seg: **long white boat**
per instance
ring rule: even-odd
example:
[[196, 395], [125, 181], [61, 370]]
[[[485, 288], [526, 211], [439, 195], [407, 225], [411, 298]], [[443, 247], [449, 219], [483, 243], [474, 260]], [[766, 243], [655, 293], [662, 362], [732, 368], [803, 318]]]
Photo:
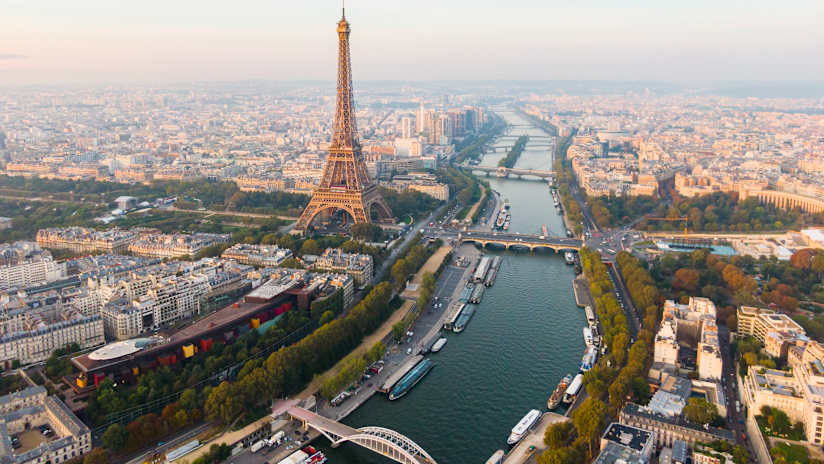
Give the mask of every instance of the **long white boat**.
[[431, 352], [436, 353], [440, 351], [447, 342], [447, 338], [443, 337], [442, 337], [435, 342], [431, 349]]
[[563, 400], [564, 403], [572, 403], [580, 390], [583, 384], [583, 374], [578, 373], [572, 382], [567, 389], [564, 395]]
[[537, 422], [541, 416], [541, 411], [534, 409], [528, 412], [513, 428], [507, 442], [510, 445], [516, 445]]

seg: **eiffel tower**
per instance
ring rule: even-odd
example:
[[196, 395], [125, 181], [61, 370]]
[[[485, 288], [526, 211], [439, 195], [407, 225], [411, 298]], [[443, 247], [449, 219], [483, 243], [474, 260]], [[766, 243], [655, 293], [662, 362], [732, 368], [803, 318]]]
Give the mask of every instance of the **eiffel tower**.
[[380, 195], [374, 182], [370, 180], [363, 158], [357, 132], [352, 84], [349, 42], [350, 27], [345, 18], [345, 9], [337, 28], [339, 44], [336, 107], [334, 122], [334, 130], [320, 184], [313, 192], [312, 198], [295, 225], [294, 231], [298, 233], [305, 232], [315, 217], [323, 211], [345, 210], [353, 219], [354, 223], [370, 223], [373, 207], [379, 221], [391, 221], [393, 217], [389, 209]]

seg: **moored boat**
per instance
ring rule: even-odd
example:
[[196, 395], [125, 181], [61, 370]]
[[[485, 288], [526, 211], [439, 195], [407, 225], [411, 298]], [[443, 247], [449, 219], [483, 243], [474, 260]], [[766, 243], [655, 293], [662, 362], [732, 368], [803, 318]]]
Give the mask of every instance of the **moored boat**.
[[434, 344], [431, 349], [431, 353], [436, 353], [440, 351], [447, 342], [447, 338], [443, 337], [440, 337]]
[[573, 378], [571, 374], [567, 374], [559, 383], [547, 402], [547, 406], [549, 410], [553, 410], [560, 405], [562, 398]]
[[465, 328], [475, 311], [475, 307], [470, 305], [466, 305], [461, 312], [456, 321], [453, 325], [453, 332], [458, 333], [462, 332]]
[[400, 398], [407, 394], [434, 366], [434, 363], [428, 357], [419, 363], [402, 378], [392, 389], [389, 395], [389, 400], [395, 400]]
[[589, 327], [584, 327], [583, 330], [583, 337], [585, 342], [587, 346], [592, 346], [594, 345], [594, 341], [592, 329]]
[[563, 398], [563, 402], [568, 404], [573, 402], [580, 390], [583, 384], [583, 374], [578, 373], [567, 388], [564, 394]]
[[513, 428], [507, 442], [510, 445], [516, 445], [537, 422], [541, 416], [541, 411], [534, 409], [528, 412]]
[[594, 346], [588, 346], [582, 358], [580, 369], [581, 372], [586, 372], [592, 368], [597, 360], [598, 352]]

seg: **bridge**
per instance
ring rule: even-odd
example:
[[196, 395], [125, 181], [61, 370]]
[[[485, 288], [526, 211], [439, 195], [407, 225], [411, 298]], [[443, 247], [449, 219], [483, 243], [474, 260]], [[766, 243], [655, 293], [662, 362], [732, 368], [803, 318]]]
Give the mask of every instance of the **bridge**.
[[356, 444], [401, 464], [437, 464], [435, 460], [422, 448], [411, 440], [395, 431], [380, 427], [363, 427], [356, 429], [297, 406], [293, 406], [286, 411], [293, 419], [301, 421], [305, 430], [311, 427], [319, 432], [330, 441], [332, 447], [336, 447], [343, 443], [350, 442]]
[[[538, 140], [550, 140], [554, 139], [554, 136], [546, 135], [527, 135], [529, 141]], [[509, 134], [505, 135], [498, 136], [498, 139], [510, 139], [515, 140], [519, 139], [522, 135]]]
[[488, 175], [494, 172], [497, 177], [509, 177], [509, 175], [526, 176], [533, 176], [545, 179], [555, 177], [555, 171], [549, 170], [524, 169], [516, 168], [497, 167], [485, 166], [478, 166], [460, 165], [461, 168], [476, 171], [486, 172]]
[[556, 252], [575, 250], [580, 250], [583, 245], [581, 240], [573, 238], [518, 234], [495, 232], [485, 232], [469, 231], [458, 235], [458, 240], [462, 243], [475, 243], [484, 246], [492, 244], [501, 246], [507, 249], [520, 247], [527, 248], [531, 251], [542, 248], [552, 249]]
[[[504, 144], [506, 145], [493, 145], [487, 147], [487, 151], [492, 152], [502, 151], [506, 152], [510, 151], [513, 147], [513, 145]], [[554, 143], [550, 142], [538, 142], [536, 143], [530, 143], [527, 148], [531, 150], [533, 149], [546, 148], [554, 148]], [[504, 143], [509, 143], [505, 141]]]

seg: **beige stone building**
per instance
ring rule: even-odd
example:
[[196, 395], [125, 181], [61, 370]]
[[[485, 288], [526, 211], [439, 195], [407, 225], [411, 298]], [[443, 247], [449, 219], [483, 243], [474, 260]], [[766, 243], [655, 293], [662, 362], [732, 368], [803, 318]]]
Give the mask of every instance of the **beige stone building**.
[[807, 338], [804, 329], [787, 315], [775, 312], [769, 309], [746, 306], [740, 306], [737, 311], [737, 317], [738, 325], [737, 332], [739, 336], [752, 336], [764, 343], [765, 351], [772, 356], [778, 358], [784, 358], [787, 354], [789, 347], [801, 343], [806, 342]]
[[[55, 397], [47, 396], [45, 388], [38, 386], [29, 388], [0, 397], [0, 464], [60, 464], [92, 451], [91, 430], [75, 416], [62, 401]], [[20, 447], [13, 447], [12, 438], [21, 443]]]

